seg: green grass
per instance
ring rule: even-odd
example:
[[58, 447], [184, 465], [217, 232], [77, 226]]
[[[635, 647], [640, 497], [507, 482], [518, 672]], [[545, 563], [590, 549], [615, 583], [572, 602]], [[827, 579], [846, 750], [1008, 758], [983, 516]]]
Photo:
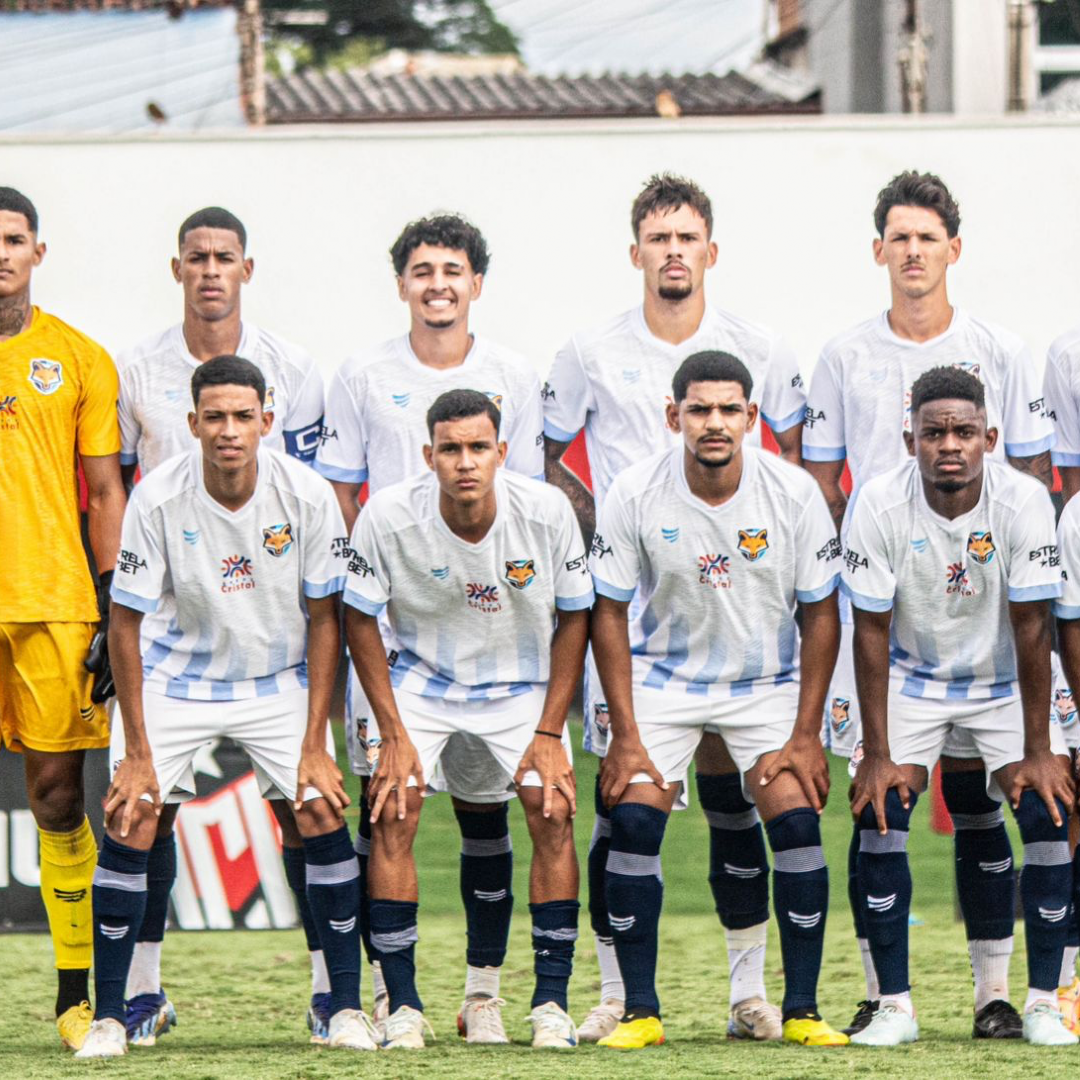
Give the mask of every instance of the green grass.
[[[922, 923], [911, 930], [912, 974], [922, 1036], [919, 1044], [886, 1052], [858, 1048], [818, 1051], [772, 1044], [732, 1044], [724, 1040], [727, 970], [722, 937], [707, 885], [707, 830], [698, 807], [674, 816], [664, 847], [666, 894], [661, 929], [659, 984], [668, 1045], [629, 1056], [588, 1046], [569, 1053], [531, 1051], [526, 1022], [532, 983], [527, 902], [528, 841], [520, 808], [513, 809], [517, 909], [503, 981], [507, 1026], [515, 1047], [464, 1048], [453, 1027], [464, 975], [464, 927], [457, 887], [457, 832], [448, 800], [443, 796], [426, 804], [417, 850], [421, 879], [419, 986], [438, 1039], [424, 1054], [353, 1055], [308, 1047], [302, 1018], [309, 990], [306, 955], [301, 932], [172, 933], [165, 943], [165, 980], [181, 1024], [154, 1050], [133, 1051], [122, 1062], [73, 1062], [59, 1049], [52, 1022], [51, 946], [46, 935], [1, 936], [0, 1077], [30, 1078], [81, 1075], [106, 1069], [115, 1077], [265, 1077], [310, 1078], [364, 1076], [545, 1078], [561, 1074], [609, 1078], [666, 1072], [684, 1077], [856, 1077], [915, 1074], [922, 1080], [982, 1074], [1009, 1077], [1061, 1076], [1079, 1061], [1075, 1051], [1034, 1050], [1021, 1043], [975, 1043], [971, 1038], [970, 974], [962, 929], [954, 920], [951, 841], [929, 833], [925, 798], [916, 811], [910, 847], [915, 886], [913, 910]], [[844, 768], [836, 762], [832, 801], [824, 817], [824, 838], [832, 879], [832, 903], [820, 989], [821, 1012], [836, 1024], [846, 1023], [863, 991], [861, 968], [851, 933], [846, 896], [846, 851], [850, 832]], [[598, 975], [583, 897], [583, 915], [570, 1003], [574, 1016], [581, 1017], [597, 998]], [[582, 754], [577, 763], [583, 802], [575, 829], [583, 860], [592, 828], [591, 791], [596, 762]], [[771, 931], [767, 970], [770, 999], [779, 1001], [783, 988], [776, 930]], [[1022, 1000], [1025, 980], [1022, 930], [1019, 926], [1012, 978], [1014, 1000]]]

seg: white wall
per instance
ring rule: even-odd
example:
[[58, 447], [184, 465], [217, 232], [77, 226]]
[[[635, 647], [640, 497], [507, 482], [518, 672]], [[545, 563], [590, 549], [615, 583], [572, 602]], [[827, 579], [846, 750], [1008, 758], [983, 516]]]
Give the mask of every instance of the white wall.
[[404, 221], [437, 208], [459, 209], [482, 225], [494, 255], [484, 294], [475, 310], [474, 327], [524, 352], [544, 373], [556, 348], [571, 332], [639, 302], [641, 284], [627, 257], [630, 202], [650, 172], [671, 168], [697, 179], [713, 198], [721, 256], [707, 283], [713, 301], [779, 329], [793, 342], [808, 374], [825, 339], [888, 306], [888, 278], [871, 260], [872, 212], [877, 192], [897, 170], [912, 167], [936, 170], [950, 183], [963, 209], [962, 261], [950, 271], [953, 301], [1022, 333], [1040, 358], [1052, 337], [1080, 320], [1080, 125], [1047, 119], [966, 124], [946, 119], [907, 123], [900, 117], [789, 122], [703, 121], [400, 126], [269, 132], [250, 136], [0, 142], [0, 182], [23, 189], [39, 206], [49, 253], [35, 280], [35, 300], [116, 350], [180, 318], [180, 296], [167, 268], [179, 222], [199, 206], [217, 202], [237, 212], [248, 226], [257, 273], [244, 298], [246, 316], [310, 347], [326, 374], [358, 347], [404, 331], [407, 314], [396, 293], [386, 252]]

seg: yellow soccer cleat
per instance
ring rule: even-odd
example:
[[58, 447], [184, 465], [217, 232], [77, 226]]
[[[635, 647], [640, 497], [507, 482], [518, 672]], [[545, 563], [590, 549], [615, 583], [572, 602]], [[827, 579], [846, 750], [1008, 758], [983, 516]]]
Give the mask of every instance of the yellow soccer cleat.
[[818, 1015], [789, 1019], [783, 1023], [783, 1041], [807, 1046], [831, 1047], [848, 1045], [850, 1040], [847, 1035], [834, 1029]]
[[68, 1049], [77, 1051], [81, 1049], [89, 1032], [93, 1019], [93, 1011], [88, 1002], [83, 1001], [80, 1005], [68, 1007], [56, 1020], [57, 1027], [63, 1046]]
[[658, 1017], [651, 1016], [628, 1021], [621, 1021], [610, 1035], [598, 1040], [597, 1045], [610, 1048], [627, 1050], [642, 1049], [649, 1046], [664, 1044], [665, 1038], [662, 1023]]
[[1058, 1006], [1063, 1018], [1064, 1024], [1072, 1034], [1080, 1035], [1080, 977], [1075, 977], [1070, 985], [1058, 989], [1057, 994]]

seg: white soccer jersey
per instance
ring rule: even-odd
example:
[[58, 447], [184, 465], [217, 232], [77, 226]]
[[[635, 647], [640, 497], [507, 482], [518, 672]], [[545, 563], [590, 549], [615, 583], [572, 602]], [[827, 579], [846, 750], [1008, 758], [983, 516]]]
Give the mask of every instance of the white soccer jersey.
[[812, 603], [831, 595], [838, 585], [840, 548], [825, 501], [815, 481], [805, 472], [773, 455], [744, 445], [743, 473], [735, 496], [713, 508], [692, 494], [685, 478], [682, 446], [652, 456], [620, 473], [608, 493], [593, 542], [590, 562], [597, 594], [629, 602], [638, 588], [641, 610], [629, 626], [634, 685], [691, 694], [737, 697], [798, 679], [798, 633], [794, 617], [796, 601]]
[[1054, 614], [1059, 618], [1070, 620], [1080, 619], [1080, 498], [1073, 498], [1065, 506], [1058, 523], [1057, 538], [1062, 575], [1062, 593], [1054, 604]]
[[439, 511], [439, 487], [434, 473], [420, 474], [373, 495], [354, 527], [345, 602], [372, 617], [387, 611], [392, 685], [411, 693], [454, 700], [483, 700], [508, 697], [544, 687], [549, 678], [551, 641], [556, 609], [571, 611], [589, 608], [594, 600], [583, 540], [569, 501], [562, 492], [537, 480], [500, 470], [496, 478], [497, 517], [486, 537], [474, 545], [452, 533]]
[[113, 601], [144, 613], [141, 642], [147, 688], [167, 696], [200, 700], [236, 700], [306, 686], [307, 598], [323, 598], [343, 590], [349, 546], [339, 505], [330, 485], [305, 465], [263, 446], [258, 451], [258, 481], [252, 498], [239, 511], [228, 511], [205, 491], [201, 448], [166, 461], [135, 487], [124, 516], [121, 544], [111, 591]]
[[868, 611], [892, 611], [890, 652], [891, 672], [901, 695], [967, 701], [1010, 697], [1017, 692], [1016, 658], [1008, 608], [1009, 602], [1051, 599], [1062, 594], [1052, 503], [1042, 483], [1006, 465], [987, 459], [979, 504], [970, 512], [950, 521], [929, 509], [916, 461], [912, 459], [863, 485], [850, 510], [843, 587], [855, 607]]
[[1054, 420], [1056, 441], [1052, 455], [1053, 464], [1068, 467], [1080, 467], [1080, 326], [1056, 338], [1050, 346], [1044, 376], [1044, 389], [1047, 408]]
[[1048, 450], [1054, 443], [1054, 432], [1031, 354], [1018, 336], [955, 308], [952, 321], [945, 333], [921, 344], [899, 337], [890, 328], [886, 312], [833, 339], [824, 348], [812, 378], [804, 424], [803, 455], [807, 461], [848, 461], [854, 488], [900, 464], [907, 456], [902, 433], [910, 429], [911, 386], [921, 374], [937, 366], [956, 366], [975, 373], [985, 385], [988, 424], [1001, 432], [995, 456], [1030, 457]]
[[421, 449], [429, 440], [425, 414], [438, 396], [453, 389], [473, 389], [485, 394], [501, 408], [500, 439], [508, 443], [507, 470], [540, 479], [544, 478], [543, 425], [539, 378], [530, 364], [522, 356], [477, 336], [463, 364], [448, 369], [434, 369], [417, 359], [407, 335], [384, 342], [370, 351], [345, 362], [334, 377], [328, 397], [324, 436], [314, 466], [327, 479], [348, 483], [367, 483], [371, 494], [426, 469]]
[[[745, 363], [754, 381], [752, 399], [759, 404], [762, 415], [774, 432], [782, 432], [802, 422], [806, 395], [794, 352], [782, 339], [770, 330], [709, 305], [695, 335], [676, 346], [654, 337], [647, 325], [641, 305], [621, 314], [599, 328], [574, 335], [557, 354], [544, 389], [544, 433], [553, 440], [569, 443], [584, 426], [594, 495], [598, 510], [615, 477], [627, 466], [682, 442], [666, 428], [664, 405], [671, 399], [673, 375], [685, 358], [704, 350], [727, 351]], [[748, 445], [761, 445], [759, 427], [748, 438]]]
[[[117, 366], [120, 373], [119, 414], [122, 440], [121, 463], [138, 464], [144, 475], [168, 458], [194, 447], [187, 417], [192, 410], [191, 379], [200, 362], [188, 350], [180, 324], [117, 355]], [[322, 425], [324, 394], [322, 378], [311, 357], [303, 349], [251, 324], [243, 322], [237, 354], [257, 365], [267, 384], [265, 410], [274, 413], [274, 424], [262, 444], [308, 462], [313, 460]]]

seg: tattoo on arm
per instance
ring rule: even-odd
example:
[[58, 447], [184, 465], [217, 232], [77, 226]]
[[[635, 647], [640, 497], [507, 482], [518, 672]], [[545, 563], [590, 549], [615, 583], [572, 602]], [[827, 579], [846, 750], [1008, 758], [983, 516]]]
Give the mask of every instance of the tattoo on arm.
[[1038, 479], [1051, 491], [1053, 484], [1053, 473], [1051, 461], [1051, 455], [1049, 451], [1044, 452], [1030, 457], [1008, 457], [1009, 462], [1013, 467]]
[[582, 482], [561, 460], [570, 443], [550, 439], [545, 436], [545, 476], [547, 481], [562, 490], [569, 498], [578, 520], [587, 548], [590, 544], [595, 530], [595, 503], [592, 495]]

